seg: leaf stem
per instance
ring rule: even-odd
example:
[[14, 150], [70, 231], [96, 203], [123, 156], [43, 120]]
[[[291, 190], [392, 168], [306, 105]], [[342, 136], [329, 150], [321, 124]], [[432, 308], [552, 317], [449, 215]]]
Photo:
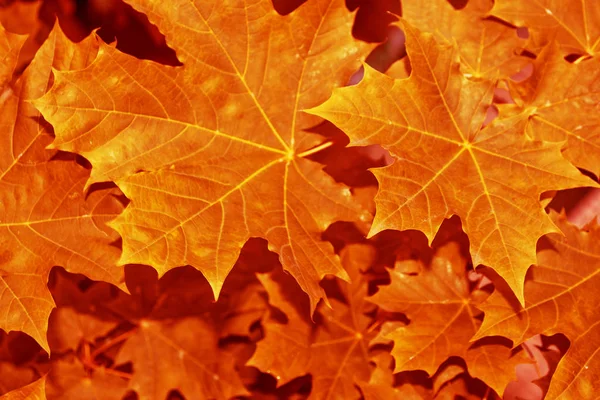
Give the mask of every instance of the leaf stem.
[[297, 155], [297, 157], [302, 158], [304, 158], [311, 155], [321, 151], [332, 146], [335, 142], [326, 142], [318, 146], [303, 152]]

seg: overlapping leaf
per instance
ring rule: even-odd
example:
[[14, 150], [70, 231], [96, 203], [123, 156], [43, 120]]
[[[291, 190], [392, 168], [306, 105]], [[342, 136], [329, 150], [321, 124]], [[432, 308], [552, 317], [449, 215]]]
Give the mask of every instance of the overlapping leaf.
[[[598, 226], [582, 233], [557, 218], [553, 223], [541, 209], [538, 196], [546, 191], [590, 184], [561, 155], [577, 166], [600, 174], [598, 53], [600, 12], [590, 1], [533, 0], [403, 1], [403, 13], [409, 58], [397, 63], [390, 79], [368, 68], [362, 84], [341, 90], [311, 114], [301, 112], [323, 102], [334, 87], [343, 86], [369, 48], [350, 37], [352, 18], [341, 0], [281, 1], [295, 6], [283, 16], [273, 11], [272, 0], [126, 0], [156, 24], [150, 29], [159, 46], [149, 50], [141, 41], [134, 54], [176, 65], [174, 51], [166, 48], [158, 26], [184, 66], [170, 67], [127, 56], [121, 35], [118, 48], [88, 40], [75, 46], [55, 30], [24, 75], [23, 68], [33, 57], [20, 36], [0, 32], [0, 329], [25, 331], [52, 353], [51, 358], [25, 333], [0, 334], [0, 390], [4, 392], [43, 377], [1, 399], [87, 399], [137, 397], [141, 399], [257, 397], [370, 398], [497, 398], [526, 356], [493, 335], [504, 335], [517, 345], [533, 334], [566, 333], [572, 344], [550, 385], [549, 399], [590, 398], [599, 391], [597, 286]], [[443, 229], [429, 249], [419, 232], [388, 232], [368, 241], [362, 236], [370, 221], [372, 185], [360, 196], [323, 173], [323, 164], [338, 182], [374, 182], [347, 174], [362, 166], [346, 154], [382, 154], [370, 146], [351, 153], [308, 129], [321, 121], [314, 114], [328, 118], [350, 134], [353, 145], [384, 144], [395, 164], [375, 171], [380, 184], [373, 235], [385, 229], [420, 229], [431, 239], [446, 216], [459, 215], [469, 236], [474, 262], [496, 268], [518, 298], [498, 280], [496, 293], [480, 307], [487, 292], [466, 278], [467, 253]], [[507, 82], [516, 104], [500, 105], [500, 118], [481, 130], [498, 77], [505, 78], [525, 65], [517, 30], [497, 18], [529, 29], [528, 49], [537, 54], [532, 77], [521, 83]], [[47, 0], [80, 25], [82, 10], [130, 10], [121, 0], [80, 2]], [[51, 267], [57, 265], [91, 278], [120, 283], [118, 234], [105, 226], [109, 219], [123, 239], [122, 263], [146, 263], [126, 266], [129, 295], [110, 285], [56, 269], [48, 292], [46, 285]], [[24, 4], [31, 18], [7, 21], [20, 32], [37, 30], [39, 2]], [[361, 4], [358, 20], [383, 5], [399, 14], [398, 1], [347, 1], [348, 8]], [[133, 202], [124, 213], [115, 187], [119, 185]], [[91, 160], [92, 172], [78, 165], [86, 161], [58, 150], [81, 154]], [[538, 263], [524, 279], [539, 237]], [[389, 283], [382, 267], [398, 256]], [[321, 236], [332, 222], [360, 219], [361, 224], [337, 224]], [[131, 19], [114, 18], [125, 30], [132, 31]], [[54, 302], [61, 307], [53, 312], [46, 344], [46, 324]], [[377, 37], [385, 37], [386, 22], [377, 27]], [[245, 254], [230, 272], [245, 242]], [[567, 238], [555, 233], [559, 224]]]
[[46, 386], [46, 394], [49, 399], [82, 400], [119, 399], [123, 397], [127, 390], [127, 385], [125, 380], [117, 376], [108, 373], [102, 368], [97, 369], [94, 373], [93, 377], [90, 377], [81, 362], [75, 358], [71, 360], [59, 360], [55, 362], [52, 369], [48, 375]]
[[36, 371], [23, 365], [17, 365], [9, 360], [2, 360], [0, 363], [0, 393], [4, 394], [5, 393], [18, 389], [31, 383], [37, 379]]
[[234, 369], [234, 358], [226, 352], [218, 350], [218, 335], [213, 326], [196, 317], [191, 317], [174, 321], [142, 321], [140, 327], [119, 352], [117, 363], [133, 361], [136, 368], [130, 387], [138, 393], [141, 399], [163, 400], [171, 390], [176, 388], [189, 398], [204, 398], [227, 399], [247, 393]]
[[[472, 400], [485, 399], [498, 399], [487, 385], [473, 385], [475, 379], [468, 374], [463, 366], [447, 362], [432, 378], [425, 378], [420, 374], [416, 373], [406, 374], [401, 378], [402, 374], [392, 374], [391, 366], [388, 360], [389, 354], [382, 354], [376, 358], [377, 369], [373, 372], [370, 382], [359, 384], [365, 400], [401, 400], [405, 399], [418, 400], [445, 399], [449, 400], [464, 399]], [[506, 364], [507, 371], [512, 367]]]
[[536, 51], [555, 40], [560, 44], [564, 54], [585, 54], [594, 56], [600, 52], [600, 9], [596, 1], [592, 0], [571, 1], [557, 0], [534, 0], [530, 1], [508, 0], [496, 0], [490, 14], [516, 25], [528, 27], [531, 37], [530, 47]]
[[47, 398], [45, 393], [46, 377], [42, 377], [34, 382], [19, 389], [10, 392], [0, 397], [0, 399], [5, 400], [46, 400]]
[[50, 337], [49, 342], [52, 352], [61, 353], [69, 350], [76, 351], [81, 342], [92, 343], [99, 338], [106, 335], [118, 325], [115, 321], [106, 321], [91, 315], [78, 313], [75, 309], [64, 307], [58, 309], [52, 314], [50, 325], [54, 328]]
[[549, 335], [556, 333], [564, 333], [571, 342], [568, 352], [560, 362], [550, 384], [547, 399], [578, 399], [591, 398], [600, 390], [599, 383], [600, 359], [597, 354], [600, 347], [600, 313], [595, 296], [600, 280], [600, 228], [594, 224], [586, 231], [580, 231], [561, 217], [554, 216], [564, 235], [556, 234], [548, 235], [540, 241], [537, 265], [531, 268], [525, 286], [525, 308], [519, 308], [511, 295], [501, 291], [494, 292], [481, 307], [485, 312], [485, 318], [477, 336], [500, 335], [510, 338], [516, 345], [538, 333]]
[[513, 356], [509, 347], [496, 343], [480, 343], [473, 345], [471, 339], [479, 329], [481, 313], [476, 307], [487, 294], [481, 290], [469, 288], [472, 283], [467, 278], [466, 261], [460, 252], [458, 243], [450, 242], [437, 249], [429, 265], [411, 260], [399, 262], [391, 273], [391, 284], [384, 287], [370, 300], [386, 310], [405, 313], [410, 322], [407, 326], [394, 326], [392, 322], [382, 328], [382, 337], [394, 341], [392, 353], [396, 361], [396, 372], [410, 370], [425, 370], [431, 377], [442, 363], [452, 356], [462, 357], [466, 362], [471, 375], [481, 379], [501, 395], [509, 381], [515, 379], [514, 369], [517, 364], [527, 363], [528, 359], [522, 351]]
[[111, 225], [124, 237], [121, 263], [142, 263], [154, 266], [161, 274], [176, 266], [190, 264], [202, 270], [217, 295], [243, 244], [250, 236], [263, 236], [280, 255], [284, 267], [296, 277], [314, 305], [324, 294], [317, 282], [326, 274], [346, 276], [330, 245], [320, 240], [320, 234], [332, 221], [370, 218], [352, 203], [350, 191], [324, 174], [321, 166], [303, 158], [319, 149], [323, 139], [299, 132], [320, 120], [299, 111], [324, 101], [333, 86], [344, 84], [369, 46], [354, 41], [350, 34], [352, 18], [341, 0], [320, 0], [308, 2], [286, 17], [276, 14], [269, 0], [248, 4], [241, 0], [214, 1], [184, 0], [168, 2], [153, 0], [131, 0], [132, 5], [149, 16], [167, 38], [185, 66], [170, 68], [128, 57], [104, 45], [97, 60], [86, 70], [56, 74], [53, 89], [36, 104], [57, 131], [54, 147], [83, 154], [93, 165], [91, 181], [115, 180], [132, 203]]
[[520, 83], [510, 82], [509, 87], [516, 104], [500, 105], [501, 114], [506, 115], [517, 113], [528, 117], [527, 132], [533, 137], [549, 141], [566, 141], [564, 155], [575, 165], [600, 176], [600, 61], [595, 58], [574, 63], [567, 63], [561, 54], [558, 45], [552, 44], [543, 49], [533, 64], [534, 68], [532, 76]]
[[[160, 400], [166, 398], [169, 392], [177, 390], [187, 398], [204, 398], [227, 399], [248, 393], [238, 374], [235, 355], [219, 342], [230, 336], [242, 337], [249, 335], [250, 328], [267, 310], [261, 286], [251, 273], [240, 271], [240, 263], [228, 278], [219, 301], [213, 302], [211, 289], [204, 277], [196, 270], [190, 267], [175, 269], [158, 281], [159, 290], [152, 300], [147, 300], [151, 305], [147, 311], [141, 310], [142, 318], [134, 318], [135, 327], [121, 337], [125, 339], [115, 358], [115, 365], [131, 363], [135, 366], [128, 387], [136, 391], [141, 399]], [[155, 280], [151, 280], [140, 285], [146, 288]], [[142, 298], [133, 298], [134, 302], [139, 303]]]
[[465, 74], [475, 77], [497, 78], [498, 76], [507, 77], [517, 73], [529, 60], [519, 55], [525, 45], [525, 40], [518, 37], [516, 30], [497, 21], [485, 18], [487, 13], [494, 3], [490, 0], [470, 0], [464, 8], [457, 10], [452, 6], [448, 0], [434, 0], [426, 1], [411, 0], [402, 2], [402, 15], [404, 19], [422, 31], [433, 33], [441, 43], [458, 44], [460, 53], [461, 71]]
[[485, 264], [495, 269], [508, 283], [519, 299], [523, 301], [523, 283], [527, 268], [535, 262], [535, 245], [538, 237], [556, 230], [537, 199], [543, 191], [594, 184], [587, 180], [561, 156], [559, 146], [530, 139], [524, 132], [527, 121], [523, 116], [500, 120], [485, 128], [481, 128], [492, 94], [494, 83], [490, 81], [467, 79], [459, 70], [458, 51], [455, 46], [438, 44], [430, 34], [422, 33], [404, 22], [408, 55], [413, 69], [409, 79], [394, 80], [367, 67], [364, 79], [357, 86], [337, 89], [329, 100], [310, 112], [330, 120], [350, 136], [352, 145], [379, 143], [390, 151], [395, 160], [391, 166], [374, 170], [380, 186], [376, 199], [377, 209], [371, 235], [386, 229], [419, 229], [431, 239], [445, 217], [455, 214], [461, 217], [472, 246], [471, 252], [475, 265]]
[[[72, 66], [85, 66], [94, 52], [94, 43], [90, 41], [77, 45], [70, 43], [57, 29], [52, 34], [16, 85], [4, 87], [1, 97], [2, 111], [0, 118], [0, 310], [0, 328], [7, 330], [21, 330], [29, 334], [47, 349], [46, 332], [48, 317], [54, 303], [46, 287], [49, 271], [55, 265], [60, 265], [69, 270], [118, 284], [123, 272], [116, 266], [119, 250], [109, 245], [119, 237], [115, 232], [104, 225], [122, 211], [122, 205], [116, 197], [120, 192], [113, 188], [96, 190], [86, 196], [83, 189], [90, 172], [71, 160], [54, 159], [58, 152], [44, 149], [53, 140], [39, 114], [29, 102], [43, 94], [48, 89], [52, 68], [61, 69]], [[2, 67], [11, 70], [20, 46], [14, 42], [14, 36], [0, 30], [3, 51], [10, 51], [0, 56], [8, 61]], [[10, 75], [2, 71], [3, 80]]]
[[358, 397], [355, 383], [368, 380], [371, 372], [368, 344], [373, 335], [373, 319], [365, 314], [374, 307], [366, 301], [366, 280], [360, 278], [360, 270], [367, 269], [372, 261], [374, 253], [370, 246], [362, 245], [353, 245], [343, 250], [344, 265], [353, 279], [353, 284], [340, 283], [345, 302], [331, 298], [332, 308], [322, 307], [318, 308], [316, 325], [311, 321], [307, 301], [303, 294], [289, 275], [285, 275], [281, 270], [261, 277], [261, 281], [269, 294], [270, 302], [287, 316], [285, 323], [272, 319], [265, 322], [265, 338], [258, 343], [257, 349], [249, 364], [276, 376], [281, 385], [296, 377], [308, 374], [312, 375], [311, 399], [346, 399]]
[[8, 32], [0, 25], [0, 83], [2, 91], [2, 97], [3, 103], [6, 99], [7, 95], [5, 91], [9, 89], [8, 85], [11, 81], [19, 60], [19, 53], [26, 39], [26, 36], [18, 35]]
[[[121, 398], [124, 392], [135, 390], [140, 399], [165, 399], [173, 391], [177, 391], [187, 398], [204, 398], [227, 399], [247, 393], [238, 373], [238, 364], [243, 364], [250, 354], [240, 361], [234, 352], [224, 344], [231, 337], [240, 338], [249, 336], [251, 326], [265, 314], [266, 302], [262, 287], [253, 274], [243, 268], [250, 256], [257, 256], [256, 252], [247, 251], [228, 278], [218, 303], [213, 301], [212, 290], [200, 272], [188, 266], [172, 270], [159, 280], [156, 271], [146, 266], [128, 266], [126, 277], [131, 296], [103, 282], [89, 282], [83, 291], [80, 286], [81, 278], [70, 274], [60, 274], [60, 293], [71, 292], [56, 302], [63, 305], [55, 310], [50, 318], [49, 341], [52, 353], [47, 390], [48, 398], [82, 398], [111, 399]], [[253, 349], [248, 342], [245, 348]]]

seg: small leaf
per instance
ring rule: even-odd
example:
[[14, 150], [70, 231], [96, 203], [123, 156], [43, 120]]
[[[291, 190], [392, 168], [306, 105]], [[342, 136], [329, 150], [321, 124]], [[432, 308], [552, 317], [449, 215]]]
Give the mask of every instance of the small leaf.
[[19, 389], [14, 390], [1, 396], [0, 397], [1, 400], [46, 400], [47, 398], [45, 392], [46, 385], [46, 381], [47, 377], [45, 376], [32, 383]]
[[497, 290], [480, 307], [486, 312], [483, 324], [476, 336], [501, 335], [513, 340], [515, 345], [538, 333], [549, 335], [562, 332], [570, 340], [571, 344], [565, 356], [560, 361], [552, 379], [546, 399], [562, 399], [589, 398], [600, 389], [599, 383], [600, 359], [596, 353], [600, 345], [600, 310], [597, 306], [594, 295], [600, 282], [600, 228], [594, 224], [586, 231], [581, 231], [566, 221], [565, 217], [554, 213], [553, 218], [560, 227], [564, 235], [556, 234], [547, 235], [540, 242], [537, 265], [531, 268], [525, 287], [525, 307], [521, 309], [513, 307], [511, 295]]

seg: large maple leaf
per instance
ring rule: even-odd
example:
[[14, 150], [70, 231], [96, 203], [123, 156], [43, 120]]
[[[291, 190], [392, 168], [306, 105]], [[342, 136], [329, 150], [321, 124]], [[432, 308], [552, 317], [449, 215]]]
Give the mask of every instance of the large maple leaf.
[[518, 37], [516, 30], [498, 21], [485, 18], [487, 13], [494, 3], [490, 0], [470, 0], [464, 9], [456, 10], [448, 0], [432, 0], [425, 2], [416, 0], [402, 1], [402, 15], [404, 19], [422, 31], [434, 33], [440, 42], [459, 43], [461, 70], [466, 74], [476, 77], [496, 78], [498, 76], [507, 77], [518, 72], [530, 60], [519, 55], [525, 44], [525, 40]]
[[[71, 160], [54, 159], [58, 152], [44, 149], [52, 140], [46, 124], [42, 124], [39, 112], [28, 102], [42, 95], [48, 88], [53, 68], [60, 69], [72, 66], [85, 66], [95, 45], [90, 41], [77, 45], [69, 42], [56, 28], [24, 74], [13, 86], [4, 88], [1, 98], [2, 113], [0, 117], [0, 223], [0, 328], [7, 330], [20, 330], [26, 332], [47, 349], [46, 334], [49, 314], [54, 304], [46, 285], [49, 272], [54, 265], [60, 265], [71, 271], [118, 284], [122, 277], [122, 270], [116, 267], [119, 250], [109, 244], [118, 239], [117, 233], [105, 226], [105, 222], [117, 216], [124, 209], [116, 197], [120, 192], [114, 188], [95, 190], [86, 196], [83, 189], [90, 172]], [[15, 61], [20, 46], [12, 46], [0, 58]], [[10, 36], [0, 29], [0, 43], [12, 40]], [[8, 48], [2, 45], [2, 52]]]
[[555, 40], [561, 45], [564, 53], [571, 54], [580, 54], [597, 55], [600, 51], [600, 8], [595, 0], [568, 1], [562, 0], [534, 0], [530, 1], [508, 0], [496, 0], [490, 14], [518, 26], [528, 27], [531, 37], [530, 47], [535, 51]]
[[480, 306], [485, 312], [484, 322], [476, 336], [501, 335], [513, 340], [514, 344], [518, 344], [538, 333], [549, 335], [562, 332], [571, 342], [570, 348], [557, 366], [546, 399], [579, 399], [590, 398], [600, 390], [599, 380], [600, 360], [598, 353], [600, 346], [600, 313], [595, 296], [600, 280], [600, 228], [595, 223], [586, 231], [582, 231], [567, 222], [565, 217], [554, 214], [555, 219], [561, 228], [564, 235], [558, 234], [547, 235], [540, 241], [537, 265], [531, 268], [525, 287], [525, 308], [519, 308], [511, 295], [505, 291], [496, 291]]
[[132, 0], [131, 5], [143, 12], [159, 27], [185, 67], [167, 67], [125, 56], [109, 46], [102, 46], [97, 60], [86, 70], [55, 74], [55, 86], [36, 105], [55, 128], [57, 137], [54, 147], [83, 154], [93, 165], [91, 182], [114, 180], [132, 202], [111, 225], [124, 237], [121, 263], [142, 263], [154, 266], [161, 274], [174, 267], [189, 263], [204, 272], [216, 295], [249, 236], [263, 236], [280, 255], [283, 266], [293, 274], [310, 297], [313, 307], [324, 294], [318, 283], [325, 274], [346, 276], [330, 244], [322, 241], [319, 234], [335, 220], [369, 219], [351, 201], [350, 191], [323, 173], [322, 166], [304, 158], [320, 149], [323, 139], [300, 132], [321, 120], [299, 112], [324, 100], [333, 86], [343, 84], [358, 66], [357, 61], [370, 47], [355, 41], [350, 34], [352, 19], [341, 0], [320, 0], [308, 2], [286, 17], [276, 14], [269, 0], [261, 0], [248, 5], [242, 0], [215, 1], [185, 0], [174, 1]]
[[419, 229], [432, 239], [443, 219], [454, 214], [459, 215], [472, 244], [471, 254], [475, 265], [484, 264], [493, 267], [507, 282], [522, 301], [523, 297], [523, 283], [527, 268], [535, 262], [535, 244], [540, 236], [557, 230], [539, 204], [539, 195], [545, 191], [593, 184], [563, 158], [558, 145], [530, 139], [524, 132], [527, 120], [523, 117], [500, 120], [485, 128], [481, 129], [492, 94], [494, 81], [468, 79], [460, 72], [457, 46], [438, 44], [431, 34], [422, 33], [404, 21], [407, 51], [412, 67], [412, 75], [407, 79], [394, 80], [366, 66], [365, 77], [357, 86], [337, 89], [329, 100], [310, 112], [328, 119], [349, 135], [353, 145], [380, 144], [390, 152], [396, 161], [390, 166], [373, 170], [380, 184], [376, 199], [377, 209], [370, 236], [386, 229]]
[[563, 154], [575, 165], [588, 170], [599, 176], [600, 172], [600, 61], [595, 58], [575, 63], [565, 61], [557, 44], [553, 43], [542, 50], [533, 64], [534, 68], [533, 75], [523, 82], [509, 81], [510, 92], [516, 104], [499, 105], [501, 116], [517, 113], [528, 117], [527, 132], [533, 137], [556, 142], [567, 141]]

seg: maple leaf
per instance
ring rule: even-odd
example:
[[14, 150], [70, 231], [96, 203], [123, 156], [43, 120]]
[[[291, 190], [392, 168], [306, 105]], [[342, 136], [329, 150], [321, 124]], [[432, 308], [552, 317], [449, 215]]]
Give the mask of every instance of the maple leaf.
[[586, 54], [594, 56], [600, 51], [600, 10], [595, 1], [585, 0], [576, 2], [557, 0], [536, 0], [530, 1], [496, 0], [490, 14], [511, 23], [516, 26], [523, 26], [527, 27], [531, 36], [531, 42], [530, 46], [535, 51], [555, 40], [561, 45], [564, 54]]
[[14, 34], [6, 31], [0, 24], [0, 89], [2, 90], [1, 97], [3, 103], [9, 94], [7, 92], [8, 88], [8, 84], [12, 79], [18, 64], [20, 51], [27, 38], [26, 36]]
[[457, 10], [446, 0], [433, 0], [425, 2], [412, 0], [402, 2], [402, 18], [421, 31], [432, 32], [441, 43], [459, 44], [461, 72], [470, 76], [490, 78], [507, 77], [516, 73], [524, 67], [530, 60], [518, 54], [525, 44], [525, 40], [518, 37], [515, 29], [493, 20], [484, 18], [494, 2], [490, 0], [470, 0], [463, 9]]
[[[450, 363], [446, 363], [429, 379], [415, 373], [392, 374], [391, 354], [384, 353], [375, 357], [376, 367], [368, 383], [360, 383], [361, 392], [366, 400], [384, 400], [388, 399], [401, 400], [405, 399], [418, 400], [443, 399], [454, 400], [458, 398], [463, 399], [497, 399], [498, 397], [484, 385], [473, 385], [474, 379], [467, 374], [464, 366]], [[504, 351], [511, 351], [505, 347]]]
[[2, 360], [0, 363], [0, 393], [4, 394], [13, 390], [18, 389], [31, 383], [36, 380], [39, 376], [33, 369], [25, 365], [16, 365], [12, 360], [8, 361]]
[[458, 242], [449, 242], [437, 248], [429, 266], [413, 260], [399, 261], [391, 272], [391, 284], [383, 287], [369, 300], [386, 310], [404, 313], [411, 322], [406, 326], [400, 326], [396, 323], [384, 323], [380, 337], [394, 341], [392, 353], [396, 361], [396, 372], [408, 370], [425, 370], [431, 377], [445, 360], [452, 356], [462, 357], [466, 361], [471, 375], [482, 380], [501, 395], [509, 381], [515, 379], [514, 372], [515, 365], [530, 362], [522, 351], [513, 356], [508, 347], [495, 343], [478, 343], [474, 345], [470, 342], [480, 325], [481, 312], [475, 307], [488, 295], [480, 289], [471, 290], [466, 268], [466, 259], [460, 254]]
[[[115, 358], [115, 366], [130, 362], [134, 365], [129, 388], [137, 392], [141, 399], [164, 399], [170, 391], [177, 390], [187, 398], [206, 398], [227, 399], [248, 394], [238, 373], [234, 353], [220, 346], [220, 341], [230, 336], [248, 336], [251, 325], [265, 313], [264, 293], [258, 291], [260, 284], [252, 275], [237, 268], [229, 275], [218, 302], [213, 302], [211, 288], [200, 272], [190, 267], [173, 269], [158, 281], [159, 293], [149, 312], [131, 320], [137, 326], [119, 337], [125, 341]], [[247, 256], [242, 253], [241, 263]], [[142, 300], [133, 298], [134, 303]]]
[[12, 1], [7, 4], [4, 0], [3, 2], [0, 2], [0, 24], [9, 31], [15, 33], [22, 35], [34, 32], [39, 24], [37, 15], [42, 2], [34, 2]]
[[141, 399], [164, 399], [172, 388], [176, 388], [189, 398], [207, 398], [226, 399], [247, 394], [245, 389], [235, 371], [233, 357], [226, 352], [217, 350], [219, 337], [212, 326], [199, 318], [190, 317], [186, 319], [157, 321], [145, 320], [140, 323], [140, 328], [127, 341], [121, 349], [116, 359], [117, 364], [133, 361], [135, 368], [130, 387], [136, 391]]
[[319, 137], [299, 133], [321, 120], [299, 112], [324, 100], [333, 86], [342, 84], [358, 66], [357, 61], [371, 46], [354, 41], [349, 32], [352, 19], [341, 0], [310, 1], [286, 17], [276, 14], [269, 0], [246, 5], [240, 0], [215, 1], [181, 0], [170, 2], [143, 0], [129, 2], [159, 27], [185, 67], [171, 68], [125, 56], [108, 46], [101, 46], [100, 55], [90, 67], [80, 71], [56, 73], [53, 89], [35, 104], [56, 131], [55, 147], [84, 155], [93, 165], [90, 182], [114, 180], [132, 202], [111, 225], [123, 238], [123, 252], [120, 263], [141, 263], [154, 266], [161, 274], [174, 267], [189, 264], [203, 271], [217, 295], [248, 237], [263, 236], [280, 256], [284, 267], [296, 277], [315, 305], [324, 292], [317, 284], [326, 273], [346, 277], [329, 243], [321, 241], [320, 234], [333, 221], [371, 218], [351, 201], [350, 191], [327, 176], [321, 166], [304, 158], [326, 146]]
[[523, 82], [509, 81], [509, 89], [517, 104], [498, 105], [501, 115], [510, 115], [517, 112], [529, 118], [526, 130], [533, 137], [549, 141], [567, 141], [563, 154], [575, 165], [593, 172], [596, 176], [600, 175], [600, 117], [598, 117], [600, 108], [600, 62], [597, 58], [577, 63], [569, 63], [561, 56], [559, 45], [551, 44], [542, 50], [533, 63], [534, 70], [532, 76]]
[[64, 359], [54, 362], [51, 370], [48, 374], [46, 385], [46, 393], [49, 399], [79, 400], [118, 399], [122, 399], [127, 390], [127, 382], [120, 377], [107, 373], [102, 367], [95, 370], [93, 376], [89, 376], [83, 365], [78, 359], [72, 357], [69, 359]]
[[584, 177], [560, 155], [559, 145], [532, 140], [524, 134], [526, 119], [517, 117], [499, 120], [481, 130], [494, 86], [492, 81], [467, 79], [459, 72], [457, 46], [439, 45], [431, 34], [422, 33], [404, 21], [407, 51], [412, 67], [411, 78], [395, 80], [365, 66], [365, 78], [357, 86], [336, 89], [330, 99], [310, 112], [330, 120], [350, 136], [353, 146], [379, 143], [391, 153], [395, 160], [391, 166], [373, 170], [379, 182], [379, 190], [375, 199], [377, 208], [370, 235], [389, 229], [403, 230], [412, 229], [422, 230], [431, 240], [444, 218], [459, 215], [472, 246], [471, 253], [475, 265], [483, 264], [493, 267], [508, 283], [519, 299], [523, 302], [523, 283], [527, 268], [535, 262], [535, 244], [540, 236], [558, 230], [544, 212], [538, 200], [542, 192], [558, 189], [594, 185], [592, 181]]
[[[128, 266], [126, 276], [131, 295], [117, 290], [110, 295], [104, 289], [109, 286], [102, 282], [93, 282], [83, 291], [79, 287], [77, 278], [71, 274], [69, 282], [75, 285], [70, 290], [66, 281], [57, 282], [61, 292], [72, 292], [60, 302], [66, 306], [54, 311], [50, 320], [49, 339], [53, 356], [50, 383], [52, 393], [76, 393], [80, 385], [96, 386], [105, 384], [116, 385], [115, 390], [135, 389], [141, 399], [165, 399], [168, 393], [177, 390], [188, 398], [229, 398], [247, 393], [232, 362], [241, 363], [220, 343], [232, 335], [238, 338], [250, 335], [250, 328], [265, 312], [266, 303], [261, 285], [255, 277], [240, 267], [248, 255], [246, 250], [244, 257], [229, 276], [218, 302], [213, 301], [212, 290], [200, 272], [188, 266], [171, 270], [159, 280], [156, 271], [147, 266]], [[116, 398], [113, 394], [105, 398]]]
[[[119, 250], [110, 245], [119, 236], [104, 224], [119, 214], [123, 208], [117, 196], [120, 192], [114, 188], [95, 190], [86, 196], [82, 190], [90, 172], [73, 161], [61, 160], [56, 151], [44, 149], [53, 140], [40, 120], [40, 114], [28, 101], [39, 97], [47, 90], [53, 68], [59, 69], [72, 65], [85, 65], [94, 45], [90, 41], [77, 45], [69, 42], [56, 28], [16, 85], [3, 91], [0, 124], [3, 134], [0, 138], [0, 287], [2, 291], [0, 298], [0, 328], [7, 330], [22, 330], [30, 335], [47, 350], [46, 332], [49, 314], [54, 304], [46, 285], [49, 272], [54, 265], [61, 265], [71, 271], [85, 273], [89, 276], [118, 284], [122, 277], [122, 270], [116, 267]], [[14, 43], [13, 37], [0, 29], [0, 40], [6, 43]], [[13, 55], [0, 55], [14, 62], [18, 47], [12, 46]]]
[[72, 308], [62, 307], [57, 309], [52, 314], [50, 323], [49, 342], [52, 352], [60, 353], [69, 350], [76, 350], [81, 342], [85, 342], [92, 343], [97, 339], [107, 334], [117, 326], [117, 322], [111, 321], [106, 321], [87, 314], [78, 313]]
[[46, 381], [47, 377], [45, 376], [19, 389], [14, 390], [1, 396], [0, 397], [1, 400], [46, 400], [45, 387], [46, 389]]
[[497, 290], [480, 306], [485, 312], [484, 320], [476, 338], [492, 335], [501, 335], [513, 340], [515, 345], [539, 333], [550, 335], [562, 332], [571, 342], [570, 348], [559, 363], [548, 390], [547, 399], [565, 399], [590, 398], [600, 389], [598, 375], [600, 359], [596, 353], [600, 345], [600, 313], [593, 296], [600, 282], [600, 228], [595, 223], [586, 231], [581, 231], [567, 222], [565, 217], [552, 213], [554, 218], [565, 236], [555, 233], [546, 236], [540, 241], [537, 264], [531, 268], [525, 286], [525, 305], [522, 309], [515, 306], [513, 297], [503, 291]]
[[311, 398], [324, 399], [347, 399], [357, 397], [355, 382], [368, 380], [371, 373], [369, 363], [368, 344], [374, 333], [373, 319], [365, 314], [374, 307], [365, 300], [367, 288], [367, 279], [360, 278], [360, 270], [368, 268], [374, 257], [374, 250], [370, 245], [356, 244], [344, 248], [342, 252], [343, 263], [352, 278], [352, 284], [338, 282], [347, 303], [331, 298], [332, 307], [318, 307], [315, 325], [310, 319], [308, 301], [293, 279], [280, 269], [273, 273], [259, 277], [269, 295], [269, 302], [285, 314], [287, 319], [285, 324], [273, 318], [263, 322], [266, 337], [259, 342], [255, 353], [248, 364], [274, 375], [280, 385], [296, 377], [311, 373], [312, 377], [312, 387]]
[[393, 400], [410, 399], [425, 399], [434, 397], [432, 391], [424, 386], [415, 384], [405, 384], [398, 387], [394, 387], [395, 381], [391, 366], [393, 362], [392, 356], [388, 353], [382, 353], [373, 358], [376, 366], [370, 378], [369, 382], [360, 382], [359, 385], [362, 394], [366, 400], [382, 400], [389, 399]]

